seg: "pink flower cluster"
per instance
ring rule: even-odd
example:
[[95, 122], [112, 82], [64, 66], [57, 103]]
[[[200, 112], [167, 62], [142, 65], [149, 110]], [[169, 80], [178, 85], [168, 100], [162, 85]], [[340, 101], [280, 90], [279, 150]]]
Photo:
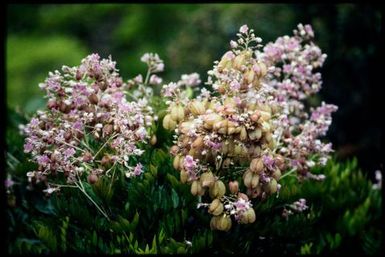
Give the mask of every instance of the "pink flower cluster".
[[321, 74], [317, 71], [323, 64], [327, 55], [322, 53], [319, 47], [313, 43], [314, 33], [310, 25], [305, 25], [299, 24], [292, 37], [286, 36], [280, 37], [274, 42], [268, 43], [264, 48], [261, 54], [261, 58], [271, 67], [268, 76], [269, 84], [273, 89], [272, 94], [275, 100], [282, 109], [282, 113], [277, 121], [277, 126], [280, 128], [275, 131], [275, 136], [279, 139], [278, 144], [281, 144], [279, 152], [287, 157], [289, 167], [297, 169], [302, 174], [308, 177], [313, 177], [307, 174], [312, 166], [317, 165], [325, 165], [326, 162], [332, 149], [330, 143], [322, 143], [318, 138], [325, 135], [331, 123], [331, 114], [337, 110], [337, 106], [322, 102], [322, 106], [310, 109], [311, 114], [306, 110], [303, 102], [306, 98], [315, 94], [320, 90], [322, 83]]
[[[143, 152], [139, 145], [146, 142], [149, 137], [149, 128], [153, 120], [153, 112], [146, 99], [142, 99], [136, 102], [127, 102], [124, 88], [127, 86], [119, 75], [114, 62], [110, 59], [102, 59], [96, 54], [92, 54], [83, 59], [79, 67], [71, 67], [63, 66], [62, 71], [49, 72], [49, 77], [39, 86], [46, 92], [48, 100], [47, 110], [37, 112], [36, 116], [23, 129], [26, 136], [24, 151], [31, 154], [32, 160], [38, 164], [38, 169], [27, 174], [31, 182], [38, 182], [43, 181], [49, 186], [54, 187], [56, 179], [64, 176], [68, 184], [73, 184], [81, 179], [84, 175], [88, 175], [89, 183], [94, 183], [98, 176], [107, 175], [113, 169], [125, 171], [127, 177], [141, 175], [143, 166], [139, 164], [135, 167], [131, 166], [136, 162], [135, 156], [140, 156]], [[48, 192], [56, 191], [52, 189]]]

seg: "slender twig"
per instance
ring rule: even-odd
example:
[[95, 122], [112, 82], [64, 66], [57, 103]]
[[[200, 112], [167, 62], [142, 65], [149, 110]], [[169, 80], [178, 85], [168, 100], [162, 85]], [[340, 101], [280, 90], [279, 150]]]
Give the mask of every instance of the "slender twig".
[[145, 77], [144, 85], [147, 86], [148, 82], [151, 72], [150, 66], [147, 71], [146, 78]]
[[298, 170], [294, 168], [293, 169], [282, 175], [280, 179], [281, 180], [285, 177], [290, 175], [296, 171]]
[[[84, 188], [84, 186], [83, 186], [81, 181], [79, 181], [80, 185], [79, 187], [78, 185], [79, 190], [90, 200], [103, 215], [109, 222], [110, 220], [110, 218], [108, 216], [96, 202], [88, 195]], [[75, 182], [76, 186], [77, 185], [79, 184]]]
[[55, 140], [61, 143], [74, 148], [82, 152], [86, 152], [84, 150], [76, 146], [72, 145], [60, 140], [57, 139]]
[[119, 135], [117, 134], [115, 134], [111, 136], [102, 146], [96, 153], [93, 158], [94, 160], [100, 152], [107, 144], [111, 139]]

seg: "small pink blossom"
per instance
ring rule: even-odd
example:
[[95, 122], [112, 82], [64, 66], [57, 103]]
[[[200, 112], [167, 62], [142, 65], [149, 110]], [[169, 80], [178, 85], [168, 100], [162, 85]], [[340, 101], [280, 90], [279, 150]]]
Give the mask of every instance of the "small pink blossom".
[[242, 25], [239, 30], [241, 33], [246, 34], [247, 33], [249, 29], [247, 25]]
[[143, 165], [140, 163], [138, 163], [135, 167], [133, 173], [135, 176], [139, 176], [142, 172], [143, 174]]

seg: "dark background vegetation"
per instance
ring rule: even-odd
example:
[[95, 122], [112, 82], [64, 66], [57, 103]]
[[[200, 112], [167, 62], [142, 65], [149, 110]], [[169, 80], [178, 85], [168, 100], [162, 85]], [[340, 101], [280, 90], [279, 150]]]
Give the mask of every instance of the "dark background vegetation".
[[117, 63], [123, 77], [127, 79], [145, 70], [145, 65], [138, 60], [144, 52], [156, 52], [165, 60], [166, 68], [164, 75], [165, 80], [177, 80], [181, 73], [199, 72], [204, 81], [207, 77], [206, 72], [212, 65], [228, 48], [228, 43], [234, 36], [240, 26], [246, 24], [255, 29], [257, 35], [263, 38], [265, 43], [285, 34], [290, 35], [298, 23], [312, 23], [316, 36], [315, 41], [328, 56], [327, 60], [322, 71], [324, 82], [318, 101], [322, 100], [339, 106], [339, 110], [333, 117], [333, 123], [328, 135], [336, 150], [338, 158], [343, 159], [357, 156], [360, 166], [373, 177], [373, 171], [379, 168], [383, 169], [383, 136], [379, 125], [384, 115], [380, 113], [383, 101], [379, 89], [381, 83], [377, 80], [381, 74], [379, 62], [380, 48], [383, 44], [380, 40], [382, 14], [379, 6], [346, 4], [332, 5], [254, 4], [154, 4], [148, 5], [124, 4], [35, 5], [8, 5], [7, 15], [6, 62], [6, 93], [7, 107], [31, 114], [44, 105], [43, 93], [39, 92], [38, 83], [43, 82], [49, 71], [60, 69], [63, 64], [71, 66], [79, 64], [82, 58], [91, 53], [98, 53], [104, 57], [111, 55]]

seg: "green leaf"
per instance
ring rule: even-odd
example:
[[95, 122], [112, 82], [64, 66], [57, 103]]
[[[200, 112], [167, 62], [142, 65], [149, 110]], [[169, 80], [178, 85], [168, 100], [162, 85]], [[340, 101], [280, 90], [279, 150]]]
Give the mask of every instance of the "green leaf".
[[175, 190], [173, 189], [171, 189], [171, 197], [173, 205], [173, 207], [174, 209], [178, 207], [179, 201], [179, 197]]

